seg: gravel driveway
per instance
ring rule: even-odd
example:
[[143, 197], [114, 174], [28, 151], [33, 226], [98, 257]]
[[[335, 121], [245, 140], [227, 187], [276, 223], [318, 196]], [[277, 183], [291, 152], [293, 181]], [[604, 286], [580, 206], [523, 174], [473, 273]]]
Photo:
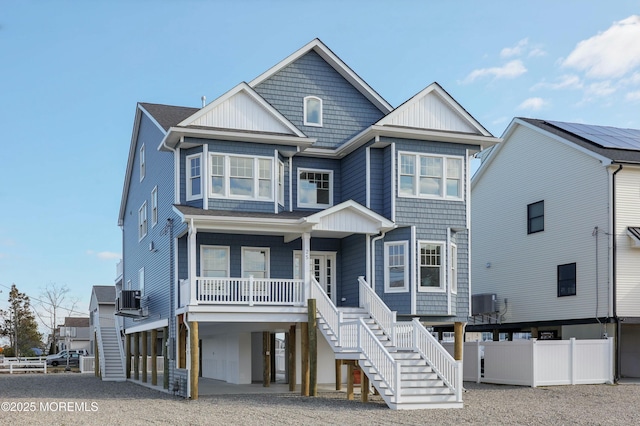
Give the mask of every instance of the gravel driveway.
[[302, 397], [297, 394], [275, 394], [206, 396], [194, 401], [189, 401], [131, 383], [103, 382], [91, 375], [65, 373], [61, 374], [24, 374], [0, 376], [1, 424], [40, 425], [77, 424], [122, 425], [155, 424], [250, 425], [417, 425], [427, 424], [442, 425], [476, 424], [489, 425], [627, 425], [640, 424], [640, 385], [587, 385], [534, 388], [465, 383], [464, 409], [391, 411], [377, 395], [366, 405], [357, 400], [348, 402], [344, 393], [338, 392], [321, 393], [317, 398]]

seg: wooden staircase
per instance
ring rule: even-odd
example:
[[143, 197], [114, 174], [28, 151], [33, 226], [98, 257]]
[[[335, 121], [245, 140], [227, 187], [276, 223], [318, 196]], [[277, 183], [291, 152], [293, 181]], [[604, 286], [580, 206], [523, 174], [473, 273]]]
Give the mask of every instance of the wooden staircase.
[[416, 320], [409, 322], [397, 322], [394, 315], [371, 289], [364, 279], [360, 277], [360, 294], [361, 308], [336, 308], [317, 283], [312, 281], [312, 297], [316, 299], [317, 315], [317, 326], [331, 346], [337, 359], [347, 359], [358, 360], [362, 370], [390, 408], [399, 410], [437, 408], [462, 408], [462, 362], [456, 362], [426, 329]]

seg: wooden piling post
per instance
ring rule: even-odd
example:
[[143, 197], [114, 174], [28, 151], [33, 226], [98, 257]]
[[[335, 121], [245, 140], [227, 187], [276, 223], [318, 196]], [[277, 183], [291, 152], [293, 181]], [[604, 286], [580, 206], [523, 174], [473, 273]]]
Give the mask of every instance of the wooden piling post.
[[169, 353], [171, 350], [171, 348], [167, 347], [169, 331], [169, 327], [167, 326], [163, 328], [162, 350], [164, 363], [163, 368], [163, 389], [169, 389]]
[[150, 350], [151, 364], [151, 384], [156, 387], [157, 383], [157, 335], [158, 333], [156, 328], [151, 331], [151, 340], [150, 344], [151, 344]]
[[295, 324], [290, 326], [288, 338], [288, 367], [289, 375], [288, 379], [289, 383], [289, 391], [295, 391], [296, 379], [296, 328]]
[[99, 354], [99, 348], [97, 338], [97, 332], [94, 331], [94, 374], [96, 377], [100, 377], [100, 373]]
[[263, 334], [263, 387], [269, 387], [271, 379], [271, 333], [266, 330]]
[[464, 331], [465, 323], [461, 322], [454, 322], [454, 359], [458, 361], [463, 360]]
[[316, 299], [308, 299], [308, 322], [309, 344], [309, 368], [310, 372], [309, 385], [309, 392], [310, 396], [317, 396], [317, 342], [316, 304]]
[[367, 375], [362, 370], [362, 368], [358, 366], [360, 370], [361, 374], [360, 373], [361, 381], [361, 401], [364, 403], [368, 402], [369, 398], [369, 379]]
[[309, 380], [310, 376], [309, 367], [309, 350], [308, 327], [308, 323], [306, 322], [301, 323], [301, 396], [309, 396]]
[[148, 365], [148, 332], [146, 331], [141, 332], [142, 342], [141, 366], [142, 374], [142, 382], [147, 384], [148, 373], [147, 375]]
[[126, 348], [125, 377], [128, 379], [132, 378], [131, 377], [131, 355], [132, 357], [131, 348], [131, 343], [132, 335], [130, 334], [126, 334], [125, 337]]
[[347, 374], [347, 399], [349, 400], [353, 400], [354, 398], [354, 362], [352, 361], [347, 364], [348, 365]]
[[139, 380], [140, 378], [140, 342], [140, 332], [135, 332], [133, 337], [134, 341], [134, 380]]
[[190, 377], [191, 399], [197, 400], [199, 396], [199, 338], [198, 321], [192, 321], [189, 324], [190, 333], [189, 331], [190, 354], [191, 352], [190, 361]]
[[339, 392], [342, 388], [341, 383], [342, 385], [342, 360], [336, 358], [335, 363], [335, 375], [336, 385], [335, 389]]

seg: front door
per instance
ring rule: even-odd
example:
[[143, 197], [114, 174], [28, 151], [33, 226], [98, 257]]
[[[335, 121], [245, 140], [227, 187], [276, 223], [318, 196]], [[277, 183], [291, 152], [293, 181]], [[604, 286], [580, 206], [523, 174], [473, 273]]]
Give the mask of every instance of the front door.
[[[310, 262], [311, 274], [318, 282], [335, 305], [336, 303], [336, 254], [333, 252], [316, 252], [314, 251], [310, 253]], [[302, 278], [301, 270], [302, 264], [302, 254], [299, 250], [294, 253], [294, 278], [298, 279]]]

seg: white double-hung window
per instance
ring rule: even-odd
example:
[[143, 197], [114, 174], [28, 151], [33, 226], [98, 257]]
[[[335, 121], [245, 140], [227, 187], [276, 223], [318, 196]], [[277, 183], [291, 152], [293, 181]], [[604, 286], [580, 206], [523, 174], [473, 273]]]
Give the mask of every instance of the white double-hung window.
[[408, 241], [402, 241], [400, 242], [389, 242], [385, 243], [384, 248], [385, 292], [389, 293], [394, 292], [404, 292], [408, 291], [408, 286], [409, 278], [408, 274], [409, 270], [408, 263]]
[[202, 154], [198, 154], [194, 155], [186, 156], [186, 179], [187, 189], [186, 200], [202, 199]]
[[145, 201], [140, 208], [138, 212], [138, 224], [139, 236], [139, 240], [142, 240], [147, 234], [148, 227], [147, 216], [147, 202]]
[[462, 200], [462, 175], [463, 157], [431, 155], [413, 153], [399, 152], [398, 181], [398, 192], [400, 197], [434, 198]]
[[230, 277], [230, 272], [229, 247], [225, 246], [214, 246], [202, 245], [200, 251], [200, 273], [202, 277]]
[[419, 244], [419, 282], [418, 291], [445, 291], [444, 272], [443, 268], [444, 262], [444, 244], [439, 242], [431, 242], [421, 241]]
[[268, 201], [273, 201], [274, 174], [273, 169], [273, 158], [269, 157], [244, 156], [240, 155], [228, 155], [215, 153], [209, 155], [210, 175], [210, 197], [217, 197], [250, 199]]

